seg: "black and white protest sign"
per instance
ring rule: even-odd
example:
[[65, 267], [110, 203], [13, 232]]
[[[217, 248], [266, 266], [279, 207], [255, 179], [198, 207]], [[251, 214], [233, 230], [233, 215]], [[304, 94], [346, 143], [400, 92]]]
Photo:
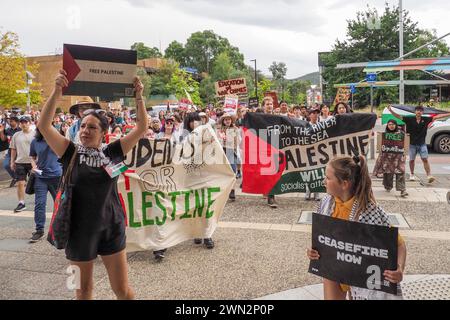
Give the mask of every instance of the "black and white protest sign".
[[69, 95], [90, 96], [107, 97], [112, 99], [117, 98], [134, 96], [134, 87], [133, 82], [136, 75], [137, 55], [136, 51], [67, 44], [64, 44], [63, 61], [63, 68], [66, 72], [69, 85], [63, 89], [63, 95]]
[[333, 218], [325, 215], [313, 214], [312, 235], [312, 248], [319, 252], [320, 259], [310, 261], [309, 272], [327, 279], [352, 286], [368, 289], [381, 291], [392, 294], [397, 294], [397, 285], [386, 280], [383, 275], [384, 270], [397, 270], [397, 252], [398, 228], [365, 224], [356, 222]]

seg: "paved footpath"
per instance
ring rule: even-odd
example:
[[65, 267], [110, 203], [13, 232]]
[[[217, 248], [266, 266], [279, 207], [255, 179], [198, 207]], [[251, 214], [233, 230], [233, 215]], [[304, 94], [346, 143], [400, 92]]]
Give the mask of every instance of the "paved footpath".
[[[139, 299], [321, 299], [320, 278], [307, 273], [308, 263], [305, 252], [310, 243], [311, 226], [297, 223], [302, 211], [313, 210], [316, 203], [303, 200], [302, 195], [286, 195], [278, 197], [279, 209], [270, 209], [262, 196], [237, 193], [237, 201], [226, 205], [220, 224], [214, 235], [216, 246], [212, 251], [188, 241], [168, 249], [165, 260], [159, 263], [155, 262], [151, 252], [128, 253], [130, 281]], [[6, 187], [6, 182], [0, 190], [0, 299], [73, 299], [74, 293], [66, 288], [68, 264], [63, 252], [55, 250], [45, 240], [34, 244], [27, 243], [34, 226], [32, 197], [27, 197], [28, 211], [17, 214], [12, 213], [15, 204], [15, 190]], [[402, 214], [410, 228], [399, 230], [407, 241], [408, 253], [405, 282], [415, 284], [409, 287], [416, 295], [409, 294], [409, 298], [426, 299], [431, 295], [417, 295], [427, 288], [434, 288], [431, 292], [439, 292], [449, 284], [450, 256], [450, 208], [445, 199], [446, 189], [420, 185], [416, 182], [406, 182], [411, 196], [405, 200], [383, 190], [379, 181], [374, 181], [375, 193], [380, 203], [388, 212]], [[106, 272], [101, 262], [97, 260], [94, 273], [95, 283], [95, 298], [100, 299], [113, 299]], [[426, 277], [440, 275], [438, 280]], [[440, 298], [449, 298], [442, 294]], [[49, 199], [48, 209], [52, 204]]]

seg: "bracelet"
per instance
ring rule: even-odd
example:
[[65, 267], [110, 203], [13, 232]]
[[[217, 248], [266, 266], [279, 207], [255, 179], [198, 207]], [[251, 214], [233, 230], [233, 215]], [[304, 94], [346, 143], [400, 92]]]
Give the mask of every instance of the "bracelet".
[[136, 101], [143, 101], [143, 98], [136, 98]]

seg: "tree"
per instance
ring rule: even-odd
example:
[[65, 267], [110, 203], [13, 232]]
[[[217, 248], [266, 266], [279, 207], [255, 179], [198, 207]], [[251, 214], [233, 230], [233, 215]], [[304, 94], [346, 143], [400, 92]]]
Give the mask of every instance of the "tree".
[[144, 43], [140, 42], [135, 42], [131, 47], [131, 49], [137, 51], [137, 57], [140, 61], [141, 59], [154, 58], [160, 58], [163, 56], [162, 55], [158, 48], [154, 47], [153, 48], [147, 47]]
[[274, 61], [270, 67], [269, 66], [269, 71], [271, 71], [273, 78], [273, 80], [276, 85], [279, 92], [281, 91], [282, 95], [280, 98], [284, 100], [285, 98], [284, 90], [285, 88], [285, 77], [287, 72], [287, 68], [285, 63], [281, 62], [278, 63]]
[[188, 93], [194, 104], [201, 104], [201, 101], [199, 91], [198, 84], [188, 73], [181, 69], [179, 63], [172, 61], [166, 61], [156, 73], [150, 76], [150, 86], [147, 97], [154, 95], [167, 95], [174, 94], [178, 98], [176, 99], [187, 98]]
[[[26, 81], [25, 66], [30, 73], [37, 74], [39, 64], [26, 65], [26, 59], [19, 51], [20, 46], [18, 35], [10, 31], [2, 33], [0, 29], [0, 106], [10, 107], [15, 106], [26, 106], [27, 102], [27, 95], [18, 93], [15, 91], [27, 87]], [[42, 99], [39, 83], [35, 82], [30, 86], [30, 99], [32, 104], [40, 103]]]
[[306, 100], [306, 92], [310, 87], [312, 82], [308, 81], [300, 80], [296, 80], [294, 81], [288, 81], [287, 83], [286, 90], [287, 96], [286, 94], [285, 99], [288, 103], [292, 103], [299, 104], [304, 103]]
[[206, 31], [193, 33], [187, 40], [185, 47], [185, 53], [186, 63], [188, 67], [196, 68], [200, 73], [205, 72], [210, 73], [215, 60], [220, 54], [226, 52], [228, 55], [233, 66], [239, 70], [246, 69], [244, 62], [244, 56], [240, 53], [238, 48], [232, 46], [227, 39], [216, 34], [211, 30], [204, 30]]
[[215, 83], [217, 81], [243, 77], [247, 79], [246, 80], [248, 92], [252, 92], [254, 90], [254, 86], [248, 69], [246, 68], [242, 70], [237, 69], [233, 63], [231, 58], [228, 54], [228, 52], [223, 52], [218, 55], [213, 64], [212, 69], [210, 75], [203, 79], [200, 85], [200, 91], [202, 99], [206, 102], [211, 102], [216, 100]]
[[170, 59], [172, 59], [177, 62], [182, 66], [186, 66], [185, 47], [184, 49], [183, 44], [182, 44], [176, 41], [172, 41], [169, 45], [165, 51], [165, 58]]
[[[371, 17], [375, 14], [379, 16], [377, 10], [369, 8], [364, 12], [358, 12], [356, 18], [348, 21], [347, 30], [347, 39], [341, 41], [337, 39], [330, 53], [322, 56], [325, 66], [323, 75], [328, 84], [326, 88], [326, 94], [330, 99], [334, 99], [336, 91], [332, 84], [358, 82], [366, 78], [361, 68], [344, 69], [336, 70], [335, 65], [341, 63], [347, 63], [386, 60], [392, 60], [398, 58], [399, 48], [398, 34], [399, 24], [398, 18], [399, 8], [395, 6], [391, 8], [387, 3], [383, 14], [380, 18], [380, 29], [373, 28], [370, 23]], [[432, 32], [418, 28], [418, 23], [411, 20], [408, 12], [404, 10], [404, 52], [406, 53], [436, 38], [436, 31]], [[449, 48], [442, 40], [420, 50], [408, 58], [418, 57], [437, 57], [449, 54]], [[375, 93], [375, 101], [379, 103], [383, 102], [398, 102], [398, 88], [376, 88]], [[407, 86], [405, 90], [405, 101], [415, 102], [421, 95], [423, 87]], [[355, 95], [355, 99], [363, 106], [369, 104], [369, 90], [360, 89]], [[405, 79], [431, 79], [430, 76], [418, 71], [405, 71]], [[383, 72], [378, 75], [378, 80], [398, 80], [399, 72]]]

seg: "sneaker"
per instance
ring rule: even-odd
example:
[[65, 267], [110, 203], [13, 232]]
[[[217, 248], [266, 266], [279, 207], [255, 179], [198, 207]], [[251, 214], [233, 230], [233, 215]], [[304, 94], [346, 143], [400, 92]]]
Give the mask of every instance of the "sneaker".
[[158, 251], [153, 251], [154, 257], [156, 261], [161, 261], [165, 256], [165, 254], [164, 254], [166, 250], [156, 250]]
[[428, 178], [428, 183], [432, 183], [436, 180], [435, 177], [431, 176], [426, 177]]
[[26, 208], [25, 204], [19, 203], [18, 205], [14, 210], [15, 213], [20, 212], [25, 210]]
[[386, 192], [388, 192], [388, 194], [391, 190], [391, 188], [385, 188]]
[[202, 243], [202, 239], [198, 238], [195, 238], [194, 240], [194, 244], [198, 244], [197, 245]]
[[409, 181], [416, 181], [416, 178], [414, 174], [411, 174], [410, 177]]
[[212, 238], [205, 238], [204, 241], [204, 243], [207, 249], [213, 249], [214, 247], [214, 240], [213, 242]]
[[407, 190], [403, 190], [403, 192], [402, 190], [400, 196], [403, 197], [407, 197], [409, 194], [405, 191]]
[[235, 190], [234, 189], [230, 192], [229, 196], [229, 200], [234, 201], [236, 200], [235, 194]]
[[11, 184], [10, 182], [9, 188], [10, 188], [14, 187], [17, 182], [17, 179], [12, 179]]
[[239, 179], [242, 177], [241, 173], [238, 171], [236, 175], [236, 178]]
[[43, 230], [40, 230], [36, 231], [32, 233], [32, 237], [30, 239], [30, 243], [34, 243], [37, 242], [42, 239], [44, 235], [44, 231]]
[[275, 201], [275, 198], [273, 197], [268, 197], [268, 205], [272, 208], [277, 208], [278, 206]]

